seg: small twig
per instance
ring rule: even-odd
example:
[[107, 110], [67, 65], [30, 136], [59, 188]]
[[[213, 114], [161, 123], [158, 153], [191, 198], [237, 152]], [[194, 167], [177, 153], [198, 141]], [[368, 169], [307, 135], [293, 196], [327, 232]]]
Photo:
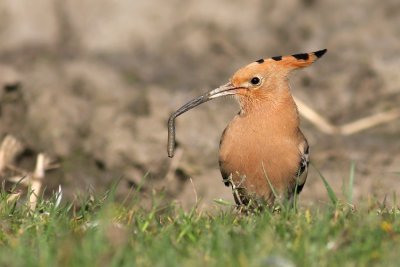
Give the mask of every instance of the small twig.
[[6, 167], [7, 169], [18, 173], [22, 175], [23, 176], [30, 176], [30, 173], [29, 172], [22, 169], [14, 165], [10, 164], [9, 163]]
[[223, 180], [224, 182], [228, 182], [231, 186], [234, 197], [239, 203], [238, 205], [241, 206], [243, 206], [243, 203], [239, 192], [238, 191], [240, 188], [240, 186], [244, 180], [244, 176], [237, 187], [233, 181], [233, 177], [232, 172], [228, 177], [228, 178]]
[[303, 116], [324, 133], [332, 135], [336, 134], [348, 136], [365, 130], [376, 126], [380, 124], [386, 123], [394, 120], [400, 117], [400, 108], [396, 108], [389, 111], [383, 112], [362, 118], [346, 124], [340, 126], [334, 125], [300, 100], [296, 98], [294, 98], [299, 110], [300, 114]]
[[380, 124], [386, 123], [396, 119], [400, 117], [400, 108], [399, 108], [388, 111], [384, 112], [383, 112], [366, 117], [344, 125], [340, 127], [341, 129], [341, 134], [344, 135], [351, 135], [358, 132], [371, 128]]
[[7, 178], [7, 181], [17, 184], [20, 184], [25, 186], [29, 186], [29, 182], [31, 178], [30, 175], [24, 175], [22, 176], [14, 176]]
[[48, 171], [60, 168], [61, 166], [60, 164], [56, 163], [54, 164], [50, 164], [46, 166], [45, 167], [45, 171]]

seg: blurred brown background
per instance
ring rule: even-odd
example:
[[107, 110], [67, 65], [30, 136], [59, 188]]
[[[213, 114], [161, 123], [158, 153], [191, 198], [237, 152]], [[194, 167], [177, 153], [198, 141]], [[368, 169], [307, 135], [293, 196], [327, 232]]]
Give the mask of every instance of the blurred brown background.
[[[232, 99], [217, 100], [203, 105], [179, 118], [177, 133], [181, 156], [171, 162], [166, 153], [166, 122], [170, 113], [192, 98], [225, 82], [236, 69], [260, 58], [326, 49], [328, 53], [312, 67], [296, 72], [291, 78], [293, 94], [333, 123], [337, 125], [400, 106], [400, 2], [396, 0], [380, 2], [371, 0], [359, 1], [273, 1], [251, 0], [247, 1], [119, 0], [52, 1], [0, 0], [0, 138], [9, 133], [21, 139], [30, 149], [19, 158], [18, 164], [27, 168], [34, 164], [34, 153], [45, 152], [60, 160], [61, 168], [49, 173], [45, 180], [48, 193], [62, 183], [65, 194], [70, 197], [91, 187], [103, 191], [115, 180], [122, 179], [118, 187], [118, 195], [123, 196], [146, 176], [142, 194], [165, 187], [167, 195], [189, 206], [195, 202], [194, 188], [206, 206], [216, 198], [232, 199], [229, 189], [222, 185], [218, 167], [217, 152], [220, 134], [238, 109]], [[311, 146], [313, 164], [322, 172], [338, 193], [343, 182], [348, 180], [351, 161], [356, 162], [356, 183], [355, 194], [357, 198], [375, 195], [380, 199], [400, 189], [400, 149], [400, 121], [396, 120], [347, 137], [326, 135], [303, 118], [303, 128]], [[301, 198], [303, 203], [328, 200], [322, 184], [313, 167]]]

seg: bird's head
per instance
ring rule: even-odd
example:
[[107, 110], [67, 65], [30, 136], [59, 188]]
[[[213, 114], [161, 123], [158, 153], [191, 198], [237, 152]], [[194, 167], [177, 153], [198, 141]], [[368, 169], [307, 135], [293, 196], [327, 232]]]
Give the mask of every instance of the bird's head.
[[310, 65], [325, 54], [327, 50], [325, 49], [315, 52], [291, 55], [289, 56], [278, 56], [270, 58], [258, 60], [238, 70], [231, 78], [229, 82], [211, 91], [205, 95], [205, 101], [227, 95], [235, 95], [242, 106], [246, 104], [253, 103], [266, 98], [274, 98], [279, 90], [283, 87], [287, 88], [287, 77], [290, 72], [298, 68], [306, 67]]

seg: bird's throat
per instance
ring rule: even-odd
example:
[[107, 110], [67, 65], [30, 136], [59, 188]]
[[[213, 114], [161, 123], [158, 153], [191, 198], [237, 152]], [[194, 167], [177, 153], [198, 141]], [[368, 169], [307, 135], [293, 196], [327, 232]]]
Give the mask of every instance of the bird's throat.
[[294, 123], [297, 128], [299, 123], [297, 107], [295, 103], [293, 98], [288, 89], [278, 93], [274, 92], [265, 92], [263, 89], [258, 92], [254, 92], [251, 94], [245, 96], [241, 96], [237, 99], [240, 105], [240, 116], [258, 117], [261, 121], [274, 119], [275, 120], [292, 125]]

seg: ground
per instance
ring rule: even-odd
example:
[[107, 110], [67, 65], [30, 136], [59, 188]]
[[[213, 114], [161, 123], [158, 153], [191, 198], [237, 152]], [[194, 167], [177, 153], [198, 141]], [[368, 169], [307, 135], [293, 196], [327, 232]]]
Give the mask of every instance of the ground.
[[[253, 0], [243, 3], [228, 1], [204, 1], [194, 3], [176, 0], [167, 5], [161, 1], [143, 2], [94, 0], [84, 2], [71, 0], [58, 3], [46, 0], [34, 5], [18, 0], [0, 2], [0, 84], [0, 135], [12, 134], [21, 140], [28, 149], [16, 164], [28, 169], [33, 167], [36, 153], [46, 152], [59, 161], [62, 166], [46, 175], [45, 185], [48, 196], [61, 184], [66, 198], [73, 199], [76, 194], [92, 189], [104, 192], [114, 180], [122, 179], [117, 194], [122, 199], [132, 187], [136, 188], [146, 176], [142, 192], [146, 197], [155, 189], [166, 188], [168, 199], [177, 199], [189, 210], [198, 198], [206, 208], [219, 198], [233, 201], [229, 189], [223, 186], [218, 169], [217, 153], [219, 138], [225, 126], [237, 111], [237, 106], [231, 99], [215, 100], [178, 118], [177, 138], [183, 153], [173, 169], [166, 152], [166, 122], [169, 115], [185, 102], [200, 94], [225, 82], [236, 69], [260, 58], [326, 49], [328, 53], [312, 67], [295, 73], [291, 78], [293, 94], [332, 122], [338, 125], [397, 107], [400, 100], [398, 71], [400, 64], [399, 58], [398, 31], [400, 7], [398, 1], [387, 1], [383, 4], [371, 0], [349, 5], [345, 0], [326, 3], [315, 1], [263, 1]], [[304, 206], [328, 201], [316, 169], [323, 173], [336, 192], [340, 192], [343, 180], [348, 178], [352, 161], [356, 165], [354, 194], [357, 201], [373, 196], [381, 200], [399, 190], [400, 152], [399, 134], [400, 119], [348, 136], [332, 136], [321, 133], [313, 124], [302, 118], [302, 128], [310, 143], [313, 166], [300, 201]]]

